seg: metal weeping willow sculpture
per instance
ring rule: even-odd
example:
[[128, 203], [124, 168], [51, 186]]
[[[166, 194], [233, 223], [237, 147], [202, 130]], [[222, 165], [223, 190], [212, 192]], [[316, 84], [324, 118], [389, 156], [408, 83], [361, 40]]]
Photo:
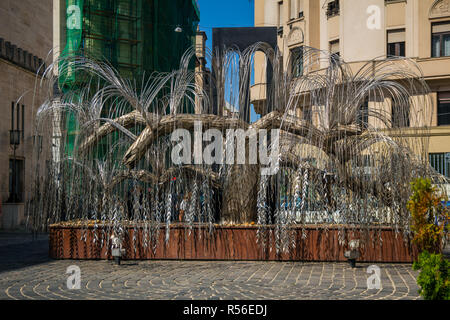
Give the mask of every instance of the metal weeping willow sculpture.
[[[195, 50], [188, 51], [183, 57], [179, 69], [170, 73], [154, 73], [138, 79], [124, 79], [107, 63], [93, 61], [84, 57], [59, 59], [59, 74], [75, 73], [80, 79], [76, 86], [63, 92], [50, 90], [62, 80], [53, 75], [54, 65], [48, 67], [42, 87], [48, 86], [49, 98], [37, 111], [36, 135], [47, 137], [43, 152], [36, 152], [34, 192], [28, 207], [29, 220], [33, 229], [42, 230], [52, 223], [73, 223], [85, 228], [101, 228], [102, 234], [95, 233], [94, 241], [109, 247], [112, 234], [121, 239], [127, 227], [142, 228], [143, 246], [155, 249], [161, 227], [165, 226], [165, 240], [169, 241], [170, 227], [178, 219], [175, 213], [184, 200], [184, 226], [190, 230], [197, 226], [207, 226], [212, 233], [216, 224], [255, 224], [258, 228], [258, 239], [261, 245], [267, 245], [267, 233], [274, 232], [277, 250], [285, 252], [296, 245], [291, 230], [297, 225], [336, 226], [349, 226], [360, 230], [376, 225], [386, 225], [409, 233], [409, 214], [405, 207], [410, 194], [410, 181], [419, 176], [432, 176], [436, 183], [444, 179], [432, 171], [427, 164], [427, 132], [432, 108], [428, 88], [414, 62], [402, 57], [371, 61], [359, 66], [348, 64], [334, 55], [311, 48], [303, 48], [302, 73], [284, 72], [287, 58], [263, 43], [258, 43], [243, 52], [233, 49], [216, 51], [209, 56], [210, 73], [188, 69]], [[261, 175], [261, 165], [256, 163], [236, 164], [227, 162], [224, 154], [215, 156], [215, 163], [195, 163], [174, 164], [170, 157], [175, 145], [169, 134], [180, 128], [194, 132], [199, 122], [203, 130], [218, 129], [222, 145], [228, 146], [231, 142], [226, 130], [237, 129], [258, 131], [278, 129], [279, 139], [272, 136], [255, 142], [276, 151], [276, 169], [273, 175]], [[250, 104], [249, 83], [257, 51], [264, 53], [272, 68], [260, 119], [249, 124]], [[239, 109], [238, 117], [223, 116], [223, 111], [227, 103], [235, 104]], [[198, 84], [197, 77], [207, 78], [208, 86]], [[253, 156], [241, 148], [242, 156], [247, 160]], [[243, 144], [249, 147], [251, 137]], [[299, 61], [287, 61], [288, 66]], [[70, 123], [75, 124], [72, 130], [68, 129]]]

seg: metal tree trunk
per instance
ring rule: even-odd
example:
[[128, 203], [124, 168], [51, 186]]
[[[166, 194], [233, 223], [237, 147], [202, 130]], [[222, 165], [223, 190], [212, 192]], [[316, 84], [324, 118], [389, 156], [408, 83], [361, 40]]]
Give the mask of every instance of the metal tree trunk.
[[233, 165], [230, 170], [229, 175], [224, 190], [221, 218], [222, 222], [245, 223], [256, 222], [256, 203], [258, 182], [258, 178], [260, 173], [258, 165]]

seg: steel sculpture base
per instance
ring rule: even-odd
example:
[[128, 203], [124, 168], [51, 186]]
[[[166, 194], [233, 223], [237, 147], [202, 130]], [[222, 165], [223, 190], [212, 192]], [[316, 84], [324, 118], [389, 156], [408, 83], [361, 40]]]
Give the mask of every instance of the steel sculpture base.
[[[371, 229], [367, 232], [361, 232], [349, 227], [321, 226], [314, 226], [304, 227], [307, 237], [303, 238], [302, 226], [293, 229], [296, 246], [288, 253], [277, 252], [274, 242], [274, 227], [268, 227], [269, 232], [266, 231], [266, 247], [257, 244], [257, 226], [216, 226], [211, 235], [207, 225], [195, 226], [191, 229], [182, 224], [171, 225], [169, 242], [165, 243], [165, 228], [161, 226], [155, 252], [149, 246], [145, 247], [141, 237], [143, 229], [138, 226], [137, 231], [136, 243], [133, 244], [133, 236], [135, 229], [130, 226], [123, 242], [124, 254], [120, 259], [127, 260], [146, 260], [150, 259], [165, 260], [233, 260], [266, 261], [332, 261], [347, 262], [348, 260], [344, 255], [348, 249], [347, 245], [339, 245], [338, 230], [345, 230], [346, 243], [355, 238], [361, 239], [366, 238], [366, 244], [360, 248], [360, 255], [357, 262], [412, 263], [417, 255], [417, 248], [400, 233], [396, 233], [393, 229], [385, 227], [379, 227]], [[106, 246], [101, 246], [100, 241], [94, 242], [94, 232], [97, 232], [97, 236], [101, 241], [103, 233], [101, 225], [96, 231], [93, 227], [84, 228], [77, 226], [57, 225], [50, 226], [49, 257], [56, 259], [113, 259], [111, 252]], [[86, 231], [86, 241], [80, 239]], [[381, 235], [383, 245], [379, 240]]]

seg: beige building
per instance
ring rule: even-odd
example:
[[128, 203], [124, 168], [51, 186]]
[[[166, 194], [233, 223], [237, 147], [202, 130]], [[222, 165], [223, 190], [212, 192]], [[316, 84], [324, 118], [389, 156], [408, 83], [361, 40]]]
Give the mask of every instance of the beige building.
[[[210, 70], [206, 66], [207, 62], [206, 45], [207, 36], [205, 32], [201, 31], [197, 27], [197, 32], [195, 41], [196, 55], [196, 59], [195, 72], [196, 74], [195, 79], [196, 85], [202, 88], [207, 92], [211, 89], [209, 84], [210, 74]], [[198, 114], [206, 113], [209, 111], [204, 109], [204, 99], [201, 94], [195, 97], [195, 113]]]
[[[8, 0], [1, 0], [0, 5], [0, 104], [2, 115], [0, 122], [0, 201], [1, 205], [0, 222], [0, 228], [5, 229], [14, 228], [24, 223], [25, 206], [32, 183], [32, 153], [34, 141], [41, 140], [34, 137], [33, 128], [36, 109], [42, 101], [42, 97], [34, 95], [34, 89], [36, 84], [38, 67], [44, 65], [47, 58], [52, 48], [52, 0], [22, 0], [18, 1]], [[10, 129], [18, 130], [19, 145], [17, 146], [14, 159], [14, 151], [10, 143]], [[12, 111], [14, 106], [14, 119]]]
[[[285, 69], [287, 67], [288, 57], [305, 45], [337, 54], [355, 70], [361, 67], [363, 63], [373, 59], [384, 59], [388, 56], [404, 56], [412, 59], [418, 64], [431, 91], [432, 111], [425, 115], [424, 123], [431, 123], [429, 149], [431, 165], [440, 173], [450, 178], [450, 0], [299, 0], [255, 0], [255, 26], [278, 26], [278, 46], [283, 53]], [[257, 53], [255, 60], [255, 83], [252, 87], [252, 101], [258, 113], [258, 106], [265, 101], [264, 67], [265, 61], [262, 53]], [[320, 67], [326, 67], [325, 59]]]

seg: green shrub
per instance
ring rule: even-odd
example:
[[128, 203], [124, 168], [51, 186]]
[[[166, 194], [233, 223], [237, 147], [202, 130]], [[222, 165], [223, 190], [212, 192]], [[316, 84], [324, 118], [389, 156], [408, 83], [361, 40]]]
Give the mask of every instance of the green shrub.
[[449, 270], [450, 266], [450, 262], [443, 257], [442, 254], [431, 254], [425, 251], [420, 254], [418, 261], [413, 263], [413, 270], [421, 270], [417, 282], [420, 287], [419, 294], [426, 300], [450, 300], [450, 274]]
[[[441, 248], [441, 241], [444, 235], [445, 226], [449, 220], [449, 211], [440, 203], [447, 200], [437, 192], [436, 188], [432, 186], [430, 179], [417, 178], [415, 181], [411, 183], [413, 192], [409, 201], [407, 207], [411, 213], [411, 229], [414, 235], [413, 242], [418, 246], [419, 252], [426, 251], [439, 253]], [[436, 224], [436, 220], [441, 223]]]

